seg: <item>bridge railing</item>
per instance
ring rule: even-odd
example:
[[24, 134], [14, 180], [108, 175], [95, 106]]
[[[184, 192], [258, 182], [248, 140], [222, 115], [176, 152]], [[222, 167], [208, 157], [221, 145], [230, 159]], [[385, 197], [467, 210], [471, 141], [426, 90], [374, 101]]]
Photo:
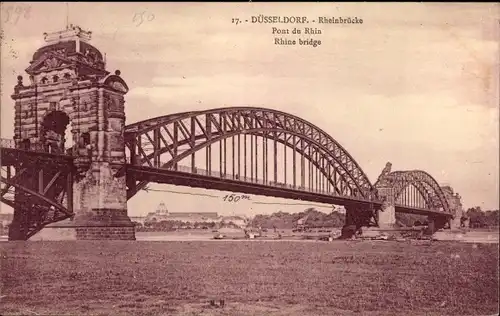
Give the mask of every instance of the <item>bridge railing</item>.
[[15, 140], [11, 139], [0, 138], [0, 148], [6, 148], [19, 149], [28, 151], [39, 152], [48, 152], [43, 144], [37, 143], [27, 143], [23, 144], [22, 142], [19, 146], [16, 146]]
[[[307, 187], [297, 185], [289, 184], [282, 183], [273, 181], [267, 181], [258, 178], [241, 176], [242, 175], [224, 174], [223, 172], [203, 169], [194, 167], [194, 169], [190, 166], [178, 165], [175, 167], [161, 168], [163, 169], [206, 176], [218, 178], [223, 179], [234, 180], [249, 183], [264, 185], [273, 187], [289, 189], [302, 191], [325, 195], [336, 196], [342, 196], [331, 191], [329, 191], [317, 188]], [[130, 163], [130, 157], [127, 157], [127, 162]]]
[[199, 168], [192, 169], [192, 167], [181, 165], [177, 165], [177, 169], [169, 168], [171, 170], [208, 176], [224, 179], [233, 180], [275, 187], [297, 190], [328, 195], [336, 195], [331, 192], [315, 188], [300, 186], [272, 181], [267, 181], [260, 178], [255, 178], [242, 176], [237, 174], [236, 175], [230, 174], [225, 174], [219, 171], [210, 171], [205, 169]]
[[[0, 138], [0, 148], [7, 148], [23, 150], [33, 152], [37, 152], [50, 153], [47, 148], [46, 145], [39, 143], [23, 143], [21, 142], [17, 147], [15, 140], [12, 139]], [[52, 152], [52, 154], [65, 155], [71, 155], [71, 149], [73, 148], [69, 148], [65, 150], [65, 153], [59, 152]]]

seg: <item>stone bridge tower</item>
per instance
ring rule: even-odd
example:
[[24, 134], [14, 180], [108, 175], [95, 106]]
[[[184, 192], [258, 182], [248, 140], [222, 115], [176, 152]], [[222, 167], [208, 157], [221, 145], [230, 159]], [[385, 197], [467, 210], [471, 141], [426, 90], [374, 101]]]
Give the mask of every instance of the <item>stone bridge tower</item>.
[[[47, 226], [38, 234], [40, 238], [45, 238], [50, 230], [51, 236], [61, 236], [54, 231], [64, 231], [65, 239], [135, 239], [134, 227], [127, 214], [127, 204], [125, 176], [115, 177], [116, 172], [125, 162], [124, 128], [125, 124], [124, 95], [129, 91], [118, 70], [112, 75], [105, 68], [105, 61], [101, 52], [90, 44], [91, 32], [84, 31], [79, 27], [70, 25], [66, 30], [44, 35], [46, 44], [35, 52], [29, 67], [25, 70], [29, 76], [29, 83], [25, 85], [20, 75], [12, 97], [15, 101], [15, 141], [18, 148], [23, 147], [55, 153], [73, 155], [77, 171], [73, 187], [73, 202], [74, 218]], [[65, 131], [70, 128], [70, 134]]]
[[391, 173], [392, 165], [389, 161], [386, 165], [379, 176], [377, 180], [377, 189], [381, 197], [383, 197], [384, 201], [380, 210], [377, 211], [377, 220], [379, 228], [388, 229], [396, 227], [395, 198], [395, 194], [393, 184], [389, 175]]
[[454, 192], [453, 188], [447, 185], [441, 187], [446, 198], [450, 206], [454, 213], [454, 218], [450, 220], [449, 225], [451, 229], [460, 229], [461, 225], [462, 216], [465, 214], [462, 203], [460, 194]]

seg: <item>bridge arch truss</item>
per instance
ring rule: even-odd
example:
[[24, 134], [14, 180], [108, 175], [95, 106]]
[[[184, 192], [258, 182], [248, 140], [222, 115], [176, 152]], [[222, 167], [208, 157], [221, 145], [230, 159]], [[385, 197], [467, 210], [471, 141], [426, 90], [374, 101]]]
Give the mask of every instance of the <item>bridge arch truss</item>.
[[27, 240], [48, 224], [49, 224], [73, 217], [73, 191], [74, 169], [71, 157], [52, 154], [41, 151], [30, 151], [21, 149], [9, 148], [2, 142], [2, 165], [0, 169], [0, 201], [14, 209], [14, 216], [9, 231], [9, 237], [18, 240]]
[[[270, 183], [302, 189], [308, 185], [316, 190], [366, 200], [372, 199], [375, 191], [367, 176], [348, 152], [332, 137], [316, 126], [296, 116], [280, 111], [262, 108], [244, 107], [231, 107], [203, 111], [187, 112], [159, 117], [125, 126], [125, 137], [131, 164], [173, 170], [178, 170], [247, 181]], [[141, 181], [129, 194], [129, 198], [146, 186], [147, 181]], [[202, 169], [194, 156], [204, 152]], [[218, 160], [219, 166], [213, 166], [212, 155]], [[190, 161], [188, 166], [180, 166], [181, 161]]]
[[453, 215], [454, 213], [446, 196], [436, 180], [431, 175], [424, 171], [418, 170], [412, 170], [408, 171], [395, 171], [391, 172], [377, 182], [375, 186], [382, 197], [388, 198], [385, 189], [389, 188], [394, 200], [395, 204], [403, 207], [421, 209], [429, 209]]

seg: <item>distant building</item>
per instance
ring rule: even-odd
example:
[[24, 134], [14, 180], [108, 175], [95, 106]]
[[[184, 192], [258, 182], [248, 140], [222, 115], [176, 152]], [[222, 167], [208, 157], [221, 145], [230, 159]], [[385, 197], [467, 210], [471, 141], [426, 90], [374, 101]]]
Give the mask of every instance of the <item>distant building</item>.
[[247, 226], [248, 220], [240, 216], [223, 216], [220, 218], [220, 222], [224, 224], [228, 224], [232, 222], [232, 223], [241, 228], [243, 228]]
[[146, 218], [145, 216], [129, 216], [129, 218], [130, 218], [132, 222], [138, 222], [136, 223], [144, 224], [144, 222]]
[[164, 203], [162, 201], [159, 205], [156, 211], [148, 213], [146, 217], [141, 220], [135, 217], [131, 217], [132, 221], [141, 222], [141, 223], [148, 222], [173, 221], [192, 222], [190, 223], [199, 222], [221, 222], [217, 212], [169, 212]]
[[161, 203], [160, 203], [155, 212], [149, 212], [145, 218], [144, 222], [159, 222], [163, 220], [167, 220], [168, 214], [168, 210], [163, 202]]
[[174, 220], [194, 222], [217, 222], [219, 221], [219, 217], [217, 212], [173, 212], [168, 214], [167, 218], [170, 220]]

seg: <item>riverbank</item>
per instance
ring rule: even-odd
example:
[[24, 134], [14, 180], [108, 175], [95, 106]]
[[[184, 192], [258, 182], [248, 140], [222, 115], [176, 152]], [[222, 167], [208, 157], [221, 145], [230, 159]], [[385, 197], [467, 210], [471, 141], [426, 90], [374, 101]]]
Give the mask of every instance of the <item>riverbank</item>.
[[[225, 236], [222, 240], [246, 240], [244, 231], [240, 229], [225, 229], [218, 232], [207, 230], [194, 229], [190, 230], [182, 230], [167, 232], [136, 232], [136, 237], [137, 241], [206, 241], [217, 240], [213, 237], [221, 233]], [[432, 236], [432, 239], [438, 241], [450, 241], [470, 243], [499, 243], [499, 232], [495, 229], [490, 230], [486, 229], [468, 229], [453, 231], [447, 230], [439, 231]], [[276, 240], [303, 241], [312, 241], [327, 237], [331, 235], [337, 238], [340, 234], [340, 229], [333, 229], [329, 231], [317, 231], [300, 233], [290, 230], [270, 231], [263, 233], [261, 237], [256, 237], [255, 240], [265, 240], [269, 241]], [[0, 236], [0, 242], [9, 240], [7, 236]], [[406, 238], [399, 238], [400, 242]]]
[[[374, 241], [296, 242], [283, 240], [279, 242], [247, 241], [237, 242], [179, 241], [163, 242], [100, 241], [46, 242], [9, 242], [0, 244], [2, 289], [1, 312], [10, 315], [191, 315], [288, 315], [292, 316], [335, 315], [485, 315], [498, 312], [498, 250], [496, 245], [422, 241], [416, 242]], [[210, 300], [225, 300], [224, 308], [210, 306]]]

